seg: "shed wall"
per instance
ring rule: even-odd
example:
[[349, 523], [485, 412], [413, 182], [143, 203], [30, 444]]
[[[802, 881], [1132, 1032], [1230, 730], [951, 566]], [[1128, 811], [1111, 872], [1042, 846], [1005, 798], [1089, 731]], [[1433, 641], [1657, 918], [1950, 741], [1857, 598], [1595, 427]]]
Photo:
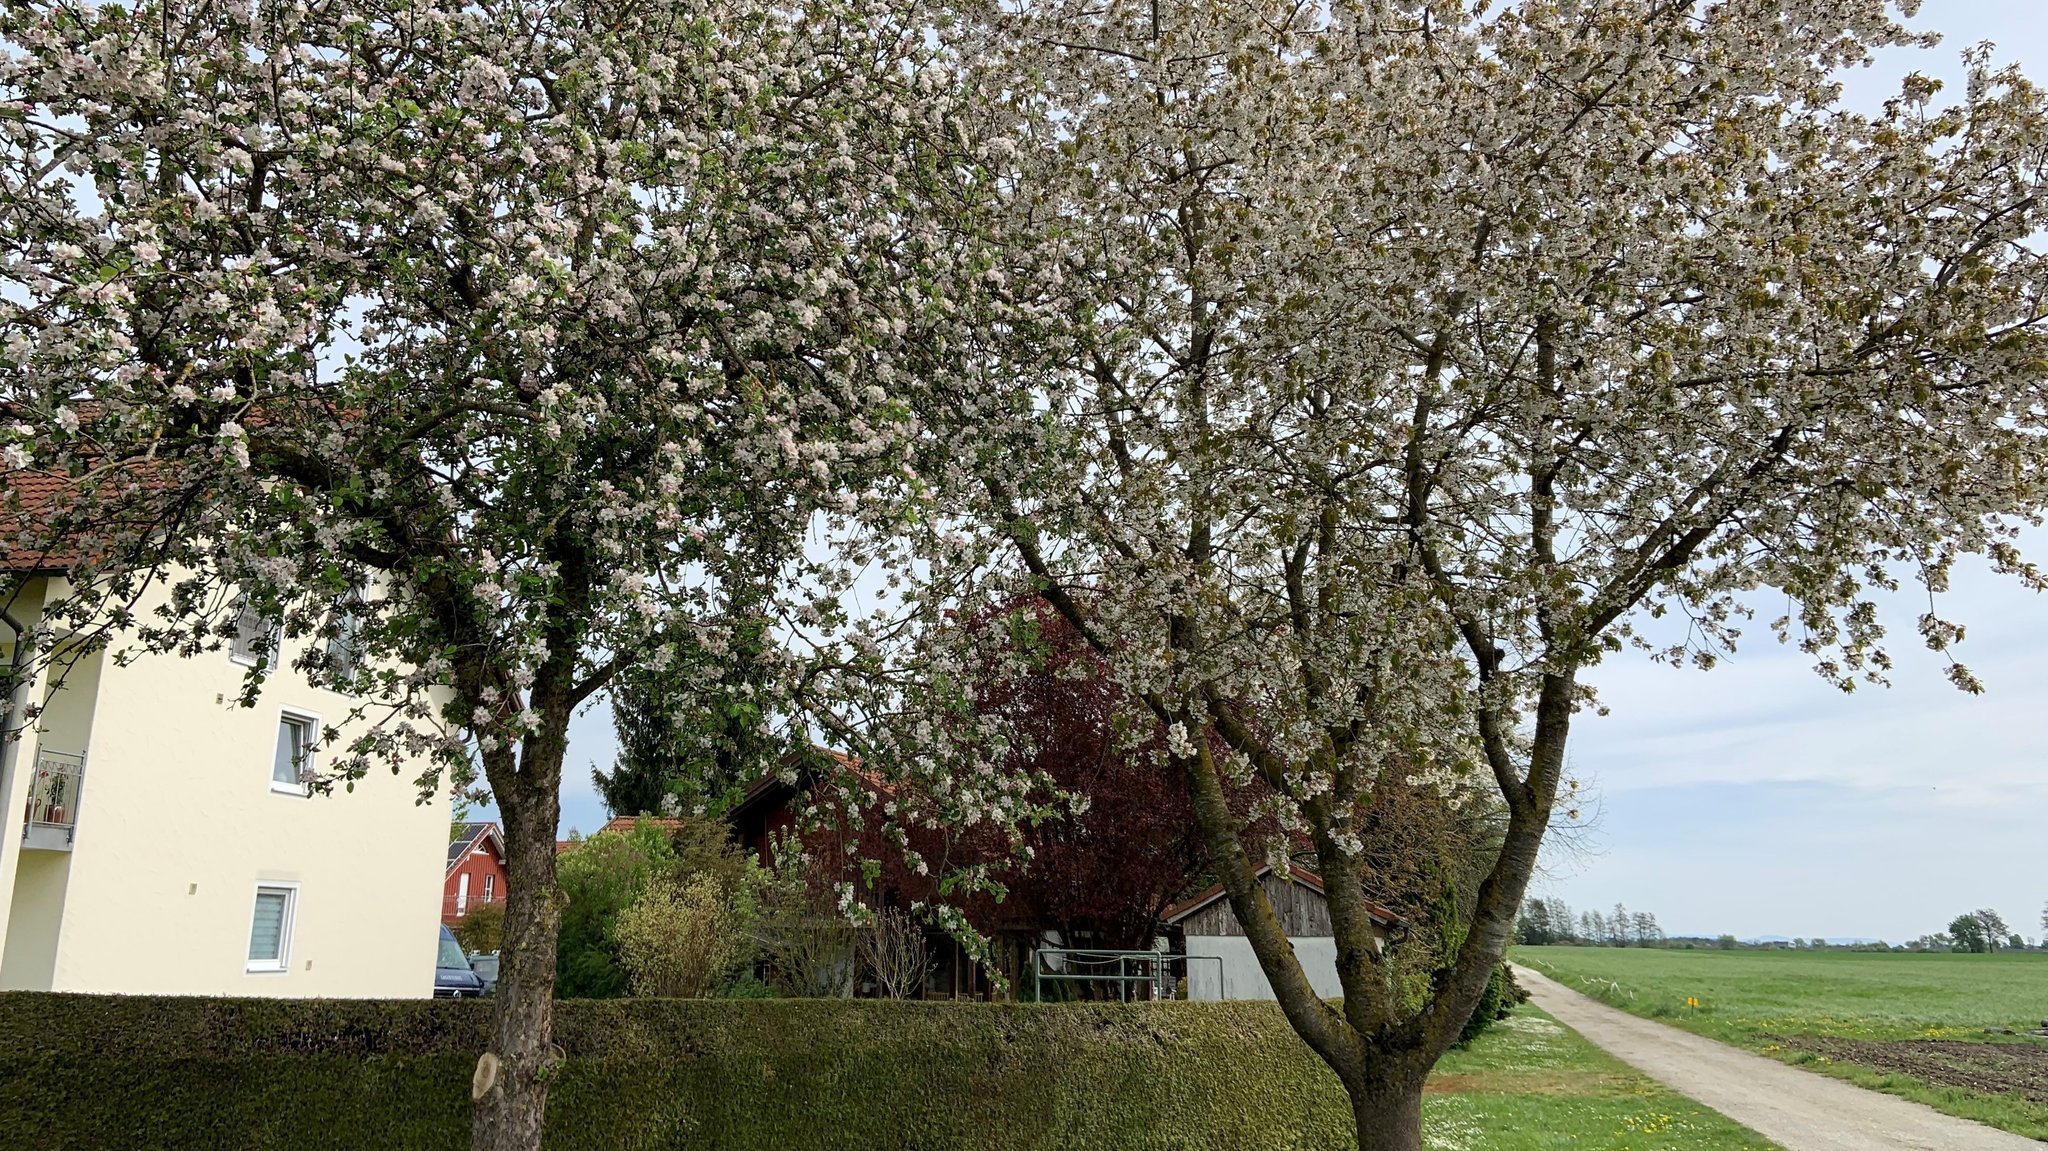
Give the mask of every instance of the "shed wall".
[[[1189, 999], [1199, 1001], [1238, 1000], [1274, 1000], [1275, 995], [1247, 939], [1242, 936], [1198, 936], [1190, 934], [1186, 940]], [[1341, 998], [1342, 990], [1335, 964], [1336, 950], [1333, 938], [1327, 936], [1293, 938], [1294, 951], [1318, 997]]]

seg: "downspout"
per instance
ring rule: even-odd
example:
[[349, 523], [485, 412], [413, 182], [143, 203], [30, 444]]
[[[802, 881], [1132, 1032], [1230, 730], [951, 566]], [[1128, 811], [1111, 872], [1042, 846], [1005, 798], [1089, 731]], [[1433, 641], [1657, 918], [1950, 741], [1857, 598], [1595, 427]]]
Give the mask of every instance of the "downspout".
[[30, 630], [13, 616], [10, 607], [0, 607], [0, 618], [14, 634], [13, 652], [9, 672], [9, 690], [4, 716], [0, 716], [0, 798], [10, 794], [19, 756], [21, 740], [16, 730], [17, 721], [25, 723], [32, 677], [25, 673], [31, 660], [30, 645]]

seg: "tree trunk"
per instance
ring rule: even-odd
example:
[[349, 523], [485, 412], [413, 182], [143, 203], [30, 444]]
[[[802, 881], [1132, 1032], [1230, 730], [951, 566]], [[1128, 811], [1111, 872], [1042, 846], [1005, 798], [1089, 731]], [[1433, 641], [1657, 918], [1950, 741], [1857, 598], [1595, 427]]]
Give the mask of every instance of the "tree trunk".
[[508, 879], [501, 973], [495, 994], [489, 1049], [480, 1059], [472, 1089], [475, 1106], [471, 1151], [539, 1151], [548, 1089], [559, 1059], [551, 1033], [560, 901], [556, 881], [555, 834], [559, 809], [559, 753], [552, 771], [538, 771], [532, 755], [514, 786], [493, 785], [506, 828]]
[[1359, 1151], [1422, 1151], [1421, 1082], [1403, 1082], [1388, 1083], [1372, 1082], [1347, 1088], [1352, 1100]]

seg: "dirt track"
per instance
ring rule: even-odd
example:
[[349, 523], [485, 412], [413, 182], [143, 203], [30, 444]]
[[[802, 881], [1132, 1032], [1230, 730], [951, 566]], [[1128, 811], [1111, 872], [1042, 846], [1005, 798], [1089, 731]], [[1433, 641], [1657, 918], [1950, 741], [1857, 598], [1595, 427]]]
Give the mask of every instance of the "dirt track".
[[1919, 1104], [1818, 1075], [1605, 1006], [1524, 968], [1516, 967], [1515, 974], [1539, 1007], [1601, 1048], [1676, 1091], [1747, 1126], [1791, 1151], [2043, 1151], [2043, 1143], [1941, 1114]]

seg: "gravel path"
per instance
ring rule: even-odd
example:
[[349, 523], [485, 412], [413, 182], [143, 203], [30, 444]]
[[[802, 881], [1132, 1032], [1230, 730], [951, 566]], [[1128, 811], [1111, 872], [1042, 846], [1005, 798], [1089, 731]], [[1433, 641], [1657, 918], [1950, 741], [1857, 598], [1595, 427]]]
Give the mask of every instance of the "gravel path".
[[1758, 1132], [1790, 1151], [2044, 1151], [2040, 1142], [1939, 1113], [1923, 1105], [1819, 1075], [1606, 1006], [1528, 969], [1516, 966], [1515, 975], [1539, 1007], [1611, 1055], [1686, 1096]]

